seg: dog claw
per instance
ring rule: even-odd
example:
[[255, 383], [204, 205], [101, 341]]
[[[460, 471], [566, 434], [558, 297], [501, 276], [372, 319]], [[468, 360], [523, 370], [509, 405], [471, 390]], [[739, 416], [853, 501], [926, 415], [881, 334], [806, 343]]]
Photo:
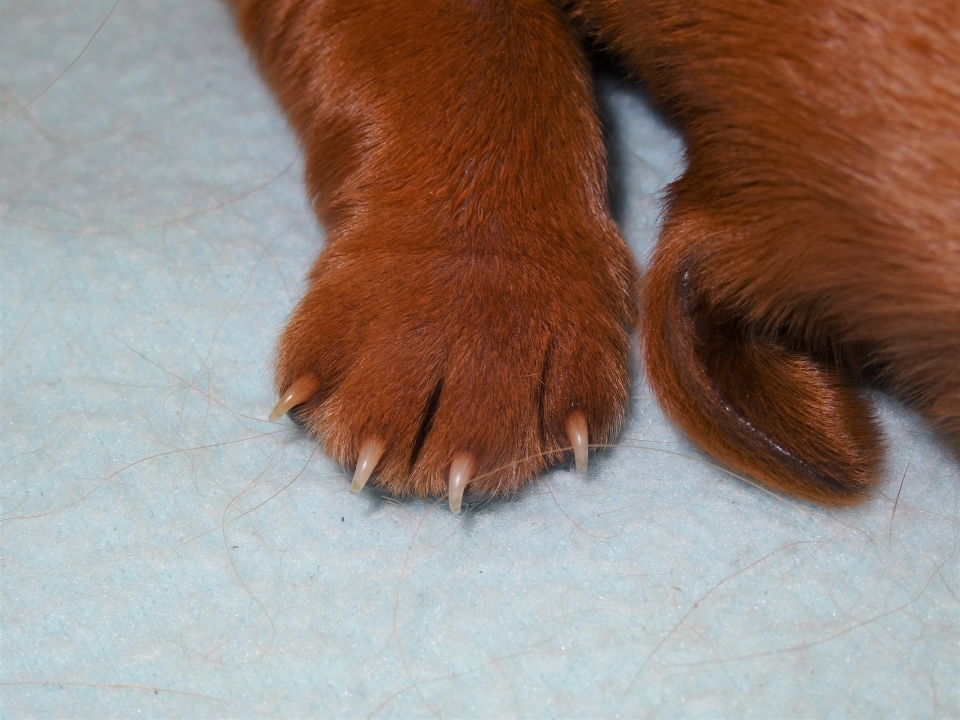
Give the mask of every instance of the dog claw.
[[465, 488], [471, 479], [474, 471], [475, 461], [471, 453], [459, 452], [454, 457], [451, 463], [449, 475], [449, 486], [448, 493], [449, 507], [452, 513], [456, 514], [460, 512]]
[[574, 452], [576, 469], [581, 474], [586, 474], [588, 463], [588, 429], [586, 417], [581, 410], [574, 410], [566, 417], [565, 426], [566, 433]]
[[371, 438], [364, 443], [357, 461], [355, 472], [351, 483], [349, 489], [352, 494], [357, 494], [363, 489], [374, 470], [384, 451], [384, 443], [377, 438]]
[[274, 422], [283, 416], [292, 408], [307, 401], [319, 388], [320, 384], [319, 380], [313, 373], [307, 373], [294, 382], [281, 397], [269, 416], [269, 421]]

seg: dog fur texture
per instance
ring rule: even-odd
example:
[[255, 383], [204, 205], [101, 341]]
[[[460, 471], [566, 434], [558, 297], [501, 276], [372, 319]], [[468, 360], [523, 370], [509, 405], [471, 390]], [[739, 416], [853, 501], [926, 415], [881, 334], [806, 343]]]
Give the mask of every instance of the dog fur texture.
[[[638, 321], [644, 369], [665, 413], [706, 451], [728, 465], [792, 495], [828, 505], [860, 501], [880, 477], [883, 439], [861, 387], [875, 383], [923, 414], [954, 450], [960, 448], [960, 4], [946, 0], [461, 0], [233, 0], [242, 33], [288, 115], [305, 151], [307, 188], [329, 237], [310, 274], [308, 289], [279, 341], [276, 383], [281, 392], [305, 375], [317, 379], [311, 396], [292, 412], [340, 463], [353, 466], [371, 438], [382, 447], [376, 483], [394, 495], [444, 495], [452, 459], [465, 452], [474, 468], [471, 493], [508, 494], [564, 456], [571, 414], [583, 413], [592, 443], [615, 442], [628, 405], [630, 329]], [[686, 143], [686, 170], [667, 192], [663, 226], [654, 256], [641, 281], [610, 213], [602, 132], [594, 101], [587, 44], [605, 47], [680, 126]]]

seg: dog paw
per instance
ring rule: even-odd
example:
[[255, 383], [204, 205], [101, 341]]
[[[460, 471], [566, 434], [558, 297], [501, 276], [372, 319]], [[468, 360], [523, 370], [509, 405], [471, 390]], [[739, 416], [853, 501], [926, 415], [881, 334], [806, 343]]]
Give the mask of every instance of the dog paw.
[[644, 283], [642, 341], [644, 358], [652, 388], [667, 416], [683, 429], [694, 442], [724, 464], [778, 490], [823, 505], [851, 505], [863, 500], [882, 475], [882, 436], [871, 406], [852, 369], [858, 347], [837, 333], [817, 338], [816, 330], [830, 325], [805, 302], [803, 272], [808, 263], [785, 263], [784, 273], [769, 258], [765, 264], [745, 262], [739, 256], [751, 243], [776, 249], [778, 237], [766, 238], [749, 224], [726, 221], [704, 204], [696, 205], [681, 191], [691, 184], [679, 182], [674, 191], [673, 204]]
[[451, 509], [457, 513], [466, 487], [470, 495], [491, 496], [514, 492], [543, 470], [575, 452], [578, 469], [586, 469], [587, 443], [606, 443], [616, 439], [627, 407], [629, 386], [629, 331], [634, 312], [635, 275], [629, 253], [611, 223], [594, 229], [519, 227], [508, 233], [502, 226], [487, 227], [487, 233], [419, 224], [381, 222], [377, 228], [349, 227], [333, 234], [310, 275], [308, 289], [279, 341], [276, 383], [281, 396], [272, 418], [287, 413], [317, 436], [327, 453], [343, 465], [356, 467], [351, 490], [357, 493], [372, 475], [375, 484], [392, 495], [448, 496]]

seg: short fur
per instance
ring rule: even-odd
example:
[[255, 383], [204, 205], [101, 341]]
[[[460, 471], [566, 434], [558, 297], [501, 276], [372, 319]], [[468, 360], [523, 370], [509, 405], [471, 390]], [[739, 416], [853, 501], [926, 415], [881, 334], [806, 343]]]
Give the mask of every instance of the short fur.
[[[392, 494], [443, 495], [453, 453], [466, 449], [479, 460], [472, 491], [496, 494], [514, 491], [564, 454], [564, 418], [575, 408], [586, 413], [592, 443], [615, 441], [627, 407], [629, 330], [639, 301], [645, 370], [665, 411], [693, 440], [728, 465], [799, 497], [826, 504], [856, 503], [879, 477], [880, 433], [858, 383], [870, 378], [923, 412], [954, 448], [960, 447], [960, 5], [950, 0], [461, 0], [234, 0], [240, 28], [300, 136], [306, 155], [306, 182], [329, 238], [309, 277], [309, 288], [279, 342], [278, 390], [310, 371], [322, 381], [319, 392], [295, 412], [339, 462], [353, 465], [367, 437], [386, 442], [377, 482]], [[604, 148], [583, 44], [605, 44], [681, 126], [687, 145], [687, 169], [669, 189], [661, 237], [638, 298], [632, 260], [609, 214]]]

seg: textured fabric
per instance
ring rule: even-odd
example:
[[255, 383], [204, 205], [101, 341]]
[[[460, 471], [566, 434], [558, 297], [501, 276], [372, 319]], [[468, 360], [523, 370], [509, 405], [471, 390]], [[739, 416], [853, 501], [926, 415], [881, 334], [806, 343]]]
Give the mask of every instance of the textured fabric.
[[[641, 380], [635, 384], [632, 413], [621, 447], [594, 455], [588, 479], [559, 468], [518, 497], [451, 515], [442, 504], [391, 500], [372, 490], [347, 494], [348, 476], [288, 422], [264, 422], [275, 399], [270, 383], [272, 345], [323, 237], [303, 195], [297, 144], [237, 38], [226, 7], [215, 0], [122, 0], [84, 51], [113, 0], [13, 0], [0, 7], [0, 242], [2, 246], [2, 434], [2, 706], [4, 716], [475, 716], [955, 716], [960, 714], [960, 564], [957, 553], [959, 465], [916, 418], [881, 396], [877, 405], [892, 445], [883, 486], [866, 505], [837, 513], [776, 498], [714, 467], [665, 423]], [[601, 97], [610, 125], [618, 219], [639, 256], [649, 251], [658, 219], [657, 193], [678, 171], [681, 144], [635, 92], [604, 80]]]

